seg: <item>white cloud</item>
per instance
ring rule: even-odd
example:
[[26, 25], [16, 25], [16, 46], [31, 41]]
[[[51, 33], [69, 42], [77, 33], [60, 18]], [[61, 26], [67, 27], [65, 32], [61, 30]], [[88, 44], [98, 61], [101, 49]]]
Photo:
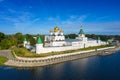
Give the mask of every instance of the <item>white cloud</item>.
[[3, 21], [8, 21], [6, 22], [13, 24], [11, 25], [13, 28], [14, 29], [17, 31], [24, 32], [29, 28], [30, 28], [31, 25], [35, 22], [39, 20], [40, 19], [36, 18], [32, 21], [32, 17], [31, 17], [30, 13], [26, 12], [16, 12], [16, 11], [12, 9], [8, 9], [9, 11], [9, 12], [13, 13], [13, 12], [17, 15], [13, 17], [13, 16], [4, 15], [0, 16]]
[[78, 20], [82, 22], [83, 21], [87, 18], [87, 15], [83, 15], [79, 17]]
[[[0, 15], [1, 19], [11, 22], [13, 25], [15, 30], [25, 32], [33, 32], [40, 33], [40, 32], [44, 34], [45, 32], [45, 34], [49, 32], [49, 30], [54, 28], [55, 26], [59, 26], [61, 28], [66, 32], [64, 33], [78, 33], [80, 28], [81, 24], [83, 25], [83, 30], [84, 28], [86, 34], [86, 32], [89, 33], [95, 33], [110, 32], [108, 33], [114, 32], [118, 32], [120, 35], [120, 21], [104, 22], [96, 22], [98, 23], [92, 22], [85, 22], [86, 19], [90, 17], [87, 15], [80, 15], [82, 16], [73, 15], [69, 16], [68, 19], [61, 20], [63, 19], [59, 16], [53, 17], [48, 17], [47, 19], [41, 20], [39, 17], [33, 18], [29, 12], [18, 12], [12, 9], [8, 9], [8, 10], [10, 13], [14, 13], [17, 14], [17, 17], [6, 16], [4, 15]], [[110, 16], [102, 16], [104, 17], [99, 17], [95, 19], [95, 21], [98, 20], [102, 20], [107, 18]]]
[[32, 22], [34, 23], [40, 20], [40, 18], [35, 18]]
[[31, 28], [28, 26], [32, 25], [29, 23], [15, 23], [13, 24], [16, 30], [25, 31], [26, 31], [28, 27]]
[[[78, 33], [81, 25], [82, 25], [84, 30], [85, 30], [85, 33], [95, 34], [96, 33], [97, 34], [98, 33], [102, 34], [107, 33], [105, 34], [109, 33], [109, 34], [114, 32], [115, 34], [115, 32], [120, 34], [120, 21], [115, 21], [107, 22], [109, 21], [105, 22], [85, 22], [85, 20], [90, 16], [86, 15], [83, 15], [79, 16], [71, 16], [67, 19], [66, 20], [62, 20], [59, 18], [60, 19], [54, 18], [52, 18], [53, 21], [52, 22], [54, 23], [51, 23], [51, 28], [53, 28], [55, 26], [56, 22], [53, 22], [55, 20], [59, 22], [57, 25], [61, 28], [65, 30], [66, 33]], [[102, 17], [96, 18], [95, 21], [98, 20], [99, 20], [102, 19], [100, 20], [110, 17], [108, 16], [104, 16]], [[45, 26], [47, 26], [46, 24]]]
[[102, 23], [104, 22], [92, 23], [85, 23], [85, 29], [87, 32], [94, 33], [98, 33], [98, 32], [102, 34], [107, 33], [105, 34], [110, 33], [108, 34], [113, 33], [119, 33], [120, 35], [120, 21], [114, 21], [110, 22], [106, 22]]
[[[64, 29], [66, 33], [70, 32], [68, 33], [74, 33], [79, 31], [81, 25], [87, 17], [87, 15], [83, 15], [79, 16], [71, 15], [73, 16], [69, 16], [69, 18], [65, 20], [62, 20], [60, 16], [54, 17], [49, 17], [47, 20], [49, 21], [43, 22], [44, 23], [39, 25], [44, 26], [46, 27], [46, 30], [48, 30], [49, 33], [49, 29], [52, 29], [56, 26], [60, 26], [58, 27]], [[46, 23], [48, 24], [45, 24]], [[47, 27], [47, 26], [48, 26], [49, 27]]]

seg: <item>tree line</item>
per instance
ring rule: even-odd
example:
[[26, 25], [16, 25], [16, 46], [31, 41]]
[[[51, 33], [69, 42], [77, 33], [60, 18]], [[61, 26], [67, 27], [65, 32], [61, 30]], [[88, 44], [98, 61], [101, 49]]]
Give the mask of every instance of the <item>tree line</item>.
[[[43, 35], [38, 35], [40, 34], [35, 35], [27, 34], [23, 34], [19, 32], [15, 34], [12, 34], [8, 35], [1, 32], [0, 33], [0, 50], [3, 49], [8, 49], [18, 47], [16, 48], [23, 47], [23, 42], [25, 37], [26, 38], [28, 42], [29, 40], [30, 44], [34, 46], [36, 43], [36, 39], [33, 37], [36, 37], [40, 36], [44, 45], [45, 42], [44, 41], [45, 36]], [[100, 37], [102, 41], [107, 41], [109, 39], [115, 38], [114, 39], [119, 41], [120, 43], [120, 35], [100, 35], [90, 34], [86, 34], [86, 37], [90, 38], [97, 39], [98, 35]], [[75, 37], [79, 36], [76, 34], [68, 34], [64, 36], [66, 37], [64, 38], [75, 39]]]
[[40, 36], [44, 44], [44, 35], [37, 35], [39, 34], [35, 35], [27, 34], [23, 34], [19, 32], [15, 34], [8, 35], [1, 32], [0, 33], [0, 51], [1, 49], [5, 49], [16, 48], [23, 47], [23, 42], [25, 37], [27, 40], [28, 41], [29, 41], [31, 45], [35, 45], [36, 41], [34, 38], [35, 37]]
[[[98, 37], [99, 36], [102, 41], [108, 41], [110, 39], [118, 40], [120, 43], [120, 35], [102, 35], [90, 34], [85, 34], [85, 36], [89, 38], [96, 39], [97, 41]], [[64, 36], [67, 38], [75, 39], [75, 37], [79, 36], [76, 34], [68, 34]]]

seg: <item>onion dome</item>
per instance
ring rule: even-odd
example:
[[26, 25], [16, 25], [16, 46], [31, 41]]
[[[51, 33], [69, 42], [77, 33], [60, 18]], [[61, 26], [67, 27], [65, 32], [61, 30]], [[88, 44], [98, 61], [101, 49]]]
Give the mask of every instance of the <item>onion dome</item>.
[[37, 44], [42, 44], [42, 41], [40, 37], [38, 37], [37, 42]]
[[58, 32], [59, 28], [57, 25], [54, 29], [54, 32]]
[[64, 32], [61, 28], [60, 32]]
[[53, 32], [53, 30], [50, 30], [50, 32]]

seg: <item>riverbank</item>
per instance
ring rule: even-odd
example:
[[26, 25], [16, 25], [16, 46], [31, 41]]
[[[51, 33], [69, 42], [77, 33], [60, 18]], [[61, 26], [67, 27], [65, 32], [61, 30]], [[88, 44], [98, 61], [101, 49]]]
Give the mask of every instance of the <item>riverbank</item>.
[[83, 48], [75, 49], [73, 50], [69, 49], [71, 50], [59, 51], [55, 52], [54, 50], [54, 52], [44, 53], [39, 54], [33, 53], [28, 50], [25, 48], [20, 48], [13, 50], [17, 56], [21, 57], [32, 58], [37, 58], [51, 56], [63, 54], [66, 54], [78, 52], [91, 50], [96, 49], [105, 48], [109, 46], [110, 47], [109, 45], [101, 45], [99, 46], [95, 46]]
[[72, 53], [64, 54], [50, 56], [46, 57], [36, 58], [25, 58], [16, 56], [17, 59], [12, 59], [5, 63], [5, 65], [9, 66], [20, 67], [31, 67], [44, 66], [58, 63], [65, 62], [66, 61], [78, 59], [92, 56], [95, 56], [102, 52], [106, 50], [109, 51], [107, 50], [112, 51], [116, 51], [120, 50], [120, 48], [110, 47], [106, 47], [108, 48], [103, 48], [99, 49], [95, 50], [97, 49], [92, 50], [82, 51]]

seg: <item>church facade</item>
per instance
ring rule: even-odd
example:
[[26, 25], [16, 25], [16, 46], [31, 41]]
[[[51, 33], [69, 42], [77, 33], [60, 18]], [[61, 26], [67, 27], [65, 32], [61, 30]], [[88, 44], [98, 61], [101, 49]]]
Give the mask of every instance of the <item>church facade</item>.
[[78, 35], [79, 36], [74, 39], [67, 38], [66, 40], [64, 33], [65, 32], [61, 29], [58, 29], [60, 28], [56, 26], [53, 30], [50, 30], [50, 34], [45, 36], [45, 44], [43, 48], [43, 44], [42, 41], [40, 37], [37, 39], [37, 42], [35, 47], [31, 46], [30, 45], [29, 41], [28, 43], [26, 39], [24, 41], [24, 47], [28, 48], [27, 49], [31, 48], [31, 51], [37, 52], [35, 53], [37, 54], [52, 52], [63, 51], [68, 50], [72, 50], [82, 48], [90, 47], [95, 46], [106, 45], [107, 43], [103, 41], [100, 40], [100, 38], [99, 36], [97, 40], [87, 38], [84, 33], [83, 29], [80, 29], [80, 30]]

